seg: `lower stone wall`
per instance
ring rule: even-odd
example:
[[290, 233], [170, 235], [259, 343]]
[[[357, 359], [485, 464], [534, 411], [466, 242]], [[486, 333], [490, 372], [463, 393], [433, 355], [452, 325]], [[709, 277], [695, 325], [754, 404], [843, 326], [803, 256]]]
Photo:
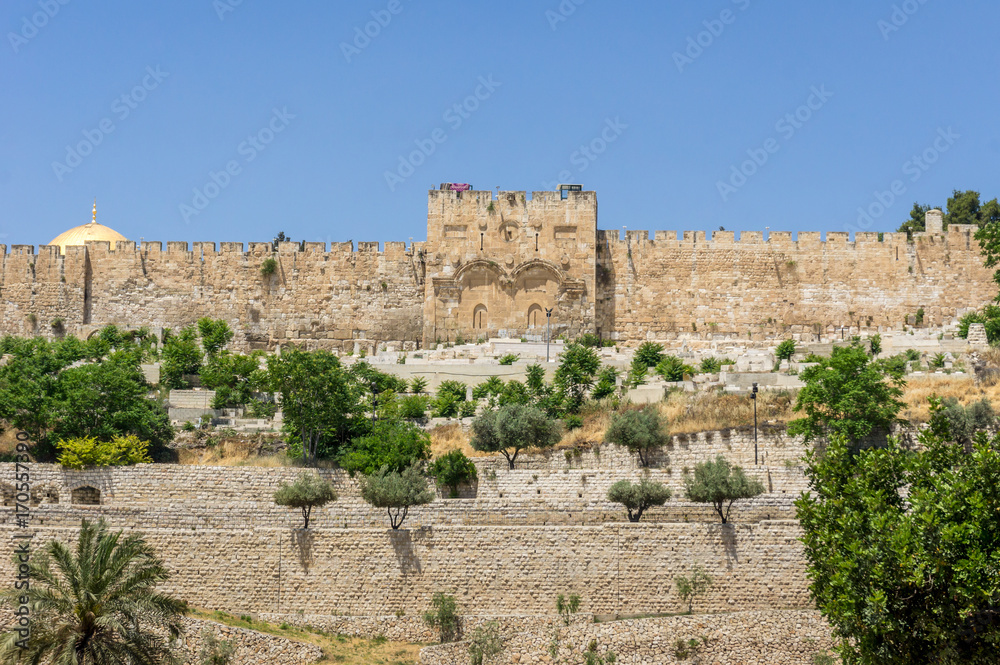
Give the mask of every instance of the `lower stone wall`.
[[228, 665], [259, 665], [263, 663], [271, 663], [285, 665], [309, 665], [318, 661], [323, 656], [322, 649], [318, 646], [256, 631], [187, 617], [184, 621], [185, 634], [180, 641], [189, 663], [201, 663], [199, 656], [203, 643], [203, 634], [206, 629], [212, 632], [218, 640], [231, 642], [234, 646], [234, 654]]
[[[581, 611], [602, 614], [676, 613], [685, 609], [676, 593], [675, 579], [700, 564], [716, 580], [709, 592], [695, 604], [698, 612], [811, 607], [798, 523], [790, 521], [766, 521], [755, 524], [732, 525], [688, 523], [526, 527], [437, 527], [394, 531], [386, 529], [226, 530], [142, 529], [174, 575], [163, 589], [199, 607], [236, 613], [261, 612], [360, 615], [419, 615], [429, 608], [434, 592], [454, 594], [464, 614], [551, 614], [557, 594], [578, 593], [582, 599]], [[33, 542], [34, 550], [50, 539], [72, 540], [75, 529], [37, 528]], [[13, 551], [16, 528], [2, 526], [0, 532], [6, 551]], [[0, 564], [0, 588], [13, 583], [13, 569], [9, 562]]]
[[[758, 611], [614, 621], [599, 623], [577, 620], [568, 625], [540, 625], [525, 631], [518, 631], [519, 624], [512, 627], [501, 621], [501, 632], [506, 636], [504, 652], [491, 661], [491, 665], [539, 663], [584, 663], [583, 653], [594, 641], [598, 655], [605, 656], [613, 650], [619, 665], [637, 665], [698, 662], [719, 665], [813, 665], [815, 654], [824, 652], [833, 646], [830, 629], [818, 611]], [[468, 642], [428, 646], [421, 651], [421, 665], [466, 665], [469, 661]], [[700, 648], [683, 658], [677, 647], [677, 640], [693, 640], [700, 642]]]

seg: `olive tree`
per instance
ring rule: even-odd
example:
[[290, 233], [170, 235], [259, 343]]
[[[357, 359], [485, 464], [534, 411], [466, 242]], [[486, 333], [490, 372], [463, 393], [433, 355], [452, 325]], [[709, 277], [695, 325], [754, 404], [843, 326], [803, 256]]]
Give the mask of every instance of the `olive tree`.
[[427, 504], [433, 501], [434, 495], [421, 471], [421, 462], [415, 462], [402, 472], [392, 471], [385, 465], [377, 472], [360, 480], [360, 487], [362, 498], [373, 507], [386, 509], [392, 529], [399, 529], [406, 517], [411, 506]]
[[522, 449], [531, 448], [548, 448], [554, 446], [561, 438], [561, 427], [559, 423], [534, 406], [512, 403], [495, 410], [483, 413], [472, 422], [472, 438], [470, 443], [475, 450], [502, 453], [507, 460], [510, 469], [514, 469], [517, 456]]
[[731, 465], [724, 457], [718, 456], [715, 461], [707, 461], [696, 465], [693, 476], [685, 476], [685, 489], [688, 500], [699, 503], [711, 503], [720, 517], [723, 524], [727, 523], [732, 504], [737, 500], [756, 497], [764, 492], [764, 487], [759, 481], [749, 479], [740, 467]]
[[625, 447], [637, 454], [642, 467], [649, 467], [651, 455], [668, 441], [668, 437], [656, 406], [651, 405], [640, 410], [630, 409], [613, 415], [609, 426], [605, 434], [605, 441]]
[[644, 478], [643, 477], [638, 483], [634, 484], [627, 480], [621, 480], [615, 483], [609, 488], [607, 496], [609, 501], [621, 504], [626, 508], [629, 522], [639, 522], [644, 512], [651, 507], [664, 505], [671, 496], [671, 490], [661, 483]]
[[304, 529], [308, 529], [311, 512], [314, 507], [319, 507], [336, 500], [337, 496], [332, 485], [314, 473], [302, 472], [292, 484], [282, 483], [274, 495], [274, 501], [278, 505], [301, 509], [304, 520]]

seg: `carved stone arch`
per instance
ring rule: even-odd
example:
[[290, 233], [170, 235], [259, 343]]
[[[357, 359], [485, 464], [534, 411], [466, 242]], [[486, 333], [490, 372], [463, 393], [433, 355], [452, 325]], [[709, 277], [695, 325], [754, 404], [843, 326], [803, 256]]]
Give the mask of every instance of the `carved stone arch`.
[[533, 303], [528, 307], [527, 314], [527, 325], [529, 329], [545, 325], [545, 316], [544, 309], [538, 303]]
[[476, 272], [484, 270], [494, 274], [499, 282], [505, 282], [509, 280], [509, 276], [496, 262], [483, 259], [477, 259], [463, 264], [455, 271], [454, 280], [460, 282], [467, 278], [470, 273], [475, 274]]
[[472, 328], [475, 330], [486, 330], [488, 327], [488, 308], [482, 304], [477, 304], [473, 310], [473, 315]]
[[101, 505], [101, 493], [99, 489], [88, 485], [83, 485], [76, 488], [71, 491], [71, 503], [74, 505]]
[[[541, 260], [534, 260], [519, 265], [513, 272], [514, 291], [513, 295], [514, 303], [513, 308], [518, 314], [518, 323], [533, 334], [539, 334], [539, 330], [548, 322], [545, 315], [545, 309], [554, 308], [559, 298], [561, 288], [565, 280], [561, 271], [551, 263]], [[558, 314], [553, 312], [552, 324], [555, 324]]]
[[561, 284], [565, 277], [564, 273], [554, 263], [540, 259], [535, 259], [519, 264], [511, 273], [511, 279], [516, 282], [521, 276], [528, 272], [539, 271], [545, 271], [551, 274], [552, 278], [557, 282]]

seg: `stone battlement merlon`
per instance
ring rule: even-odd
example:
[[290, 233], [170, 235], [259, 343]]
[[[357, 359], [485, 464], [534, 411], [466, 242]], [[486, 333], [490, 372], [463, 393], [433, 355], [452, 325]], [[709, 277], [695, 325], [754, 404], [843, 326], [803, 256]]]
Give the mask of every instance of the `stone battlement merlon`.
[[737, 239], [735, 231], [715, 231], [710, 233], [703, 231], [674, 231], [658, 230], [651, 232], [640, 229], [628, 229], [623, 232], [618, 230], [598, 229], [598, 243], [625, 246], [630, 243], [633, 247], [640, 245], [671, 247], [691, 247], [699, 245], [719, 246], [725, 245], [799, 249], [808, 248], [851, 248], [860, 245], [875, 245], [890, 246], [929, 242], [937, 238], [947, 241], [965, 243], [977, 227], [973, 225], [954, 225], [960, 228], [949, 227], [947, 235], [917, 233], [911, 238], [905, 233], [875, 232], [855, 232], [854, 240], [850, 240], [848, 232], [827, 232], [825, 240], [822, 232], [808, 231], [797, 232], [777, 231], [770, 232], [766, 241], [761, 231], [742, 231]]
[[245, 257], [268, 255], [280, 256], [292, 254], [327, 255], [354, 254], [371, 254], [396, 256], [411, 253], [424, 247], [424, 241], [413, 241], [408, 249], [404, 241], [389, 241], [382, 243], [376, 241], [358, 242], [356, 251], [354, 241], [331, 242], [328, 251], [326, 242], [281, 242], [278, 251], [274, 251], [272, 242], [248, 242], [248, 251], [243, 251], [244, 243], [240, 242], [188, 241], [168, 241], [164, 252], [162, 241], [142, 241], [139, 247], [135, 241], [117, 241], [115, 249], [111, 249], [109, 241], [89, 241], [84, 245], [73, 245], [65, 247], [65, 252], [61, 254], [59, 245], [38, 245], [37, 250], [34, 245], [10, 245], [0, 244], [0, 256], [34, 256], [55, 259], [60, 257], [93, 255], [100, 254], [128, 256], [139, 254], [165, 254], [185, 257], [219, 255], [239, 255]]

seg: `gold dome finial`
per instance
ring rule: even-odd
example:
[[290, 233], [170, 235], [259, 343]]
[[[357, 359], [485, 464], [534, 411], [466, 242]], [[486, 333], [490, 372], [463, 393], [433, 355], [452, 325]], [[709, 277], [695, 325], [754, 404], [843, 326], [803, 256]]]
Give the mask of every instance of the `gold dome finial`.
[[93, 207], [92, 218], [92, 222], [90, 223], [95, 223], [96, 225], [96, 198], [95, 196]]

